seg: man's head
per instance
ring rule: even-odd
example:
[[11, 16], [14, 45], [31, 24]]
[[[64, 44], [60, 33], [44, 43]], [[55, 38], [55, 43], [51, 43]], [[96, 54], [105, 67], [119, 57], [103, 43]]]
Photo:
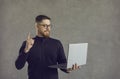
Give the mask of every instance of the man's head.
[[50, 36], [51, 24], [51, 18], [45, 15], [38, 15], [35, 20], [36, 23], [35, 24], [36, 29], [37, 33], [38, 36], [49, 37]]

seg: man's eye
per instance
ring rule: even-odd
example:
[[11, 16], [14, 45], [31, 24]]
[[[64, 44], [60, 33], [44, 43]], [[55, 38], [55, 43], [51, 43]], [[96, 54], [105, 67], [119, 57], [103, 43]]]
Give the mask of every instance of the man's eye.
[[51, 27], [51, 25], [41, 25], [44, 27]]

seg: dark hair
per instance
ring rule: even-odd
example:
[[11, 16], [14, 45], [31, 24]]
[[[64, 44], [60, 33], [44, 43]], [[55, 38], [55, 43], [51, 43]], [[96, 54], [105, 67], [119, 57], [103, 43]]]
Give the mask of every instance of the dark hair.
[[51, 20], [51, 18], [45, 15], [39, 15], [35, 18], [35, 22], [40, 22], [45, 19]]

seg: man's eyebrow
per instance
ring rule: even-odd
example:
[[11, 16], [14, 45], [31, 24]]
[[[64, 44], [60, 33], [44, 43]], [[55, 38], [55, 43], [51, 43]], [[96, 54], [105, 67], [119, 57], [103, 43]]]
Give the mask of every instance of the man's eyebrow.
[[38, 24], [48, 25], [52, 25], [53, 24], [49, 24], [39, 23]]

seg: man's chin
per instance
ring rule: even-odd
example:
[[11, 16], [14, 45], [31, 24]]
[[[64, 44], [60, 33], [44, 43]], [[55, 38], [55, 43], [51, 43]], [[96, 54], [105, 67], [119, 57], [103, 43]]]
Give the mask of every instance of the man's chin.
[[42, 36], [47, 38], [50, 37], [50, 33], [46, 32], [40, 34], [42, 35]]
[[50, 38], [50, 34], [48, 33], [44, 33], [44, 37], [48, 38], [49, 36]]

